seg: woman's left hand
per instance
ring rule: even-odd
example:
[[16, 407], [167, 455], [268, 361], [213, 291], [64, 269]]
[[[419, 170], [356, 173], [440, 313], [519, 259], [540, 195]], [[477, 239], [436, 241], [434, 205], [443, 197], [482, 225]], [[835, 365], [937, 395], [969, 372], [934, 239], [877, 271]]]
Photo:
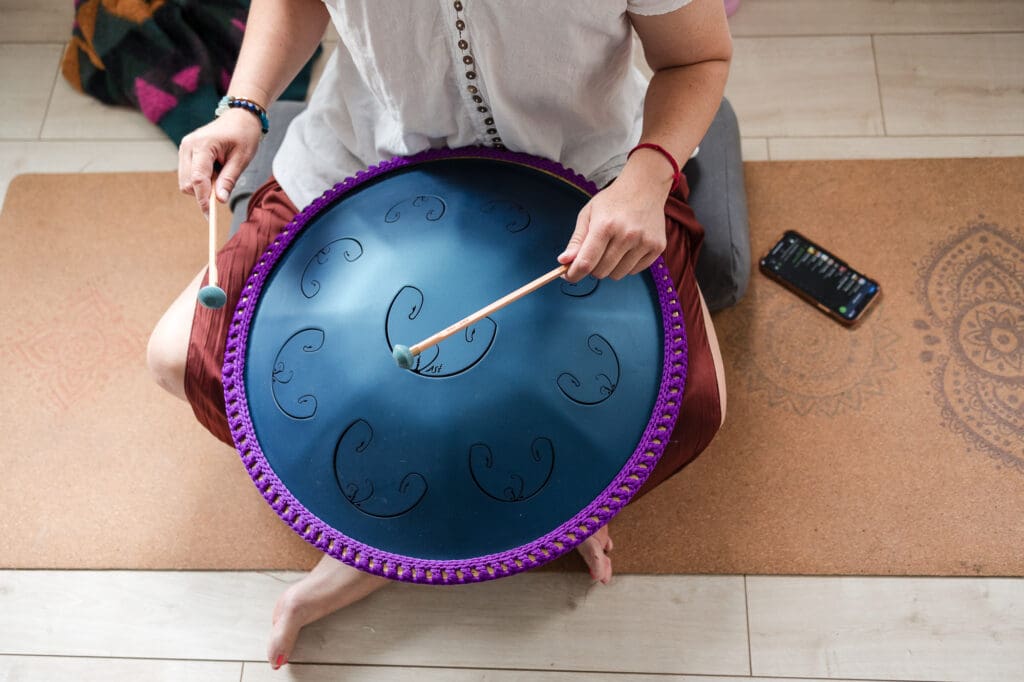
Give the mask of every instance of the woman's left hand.
[[664, 208], [671, 184], [671, 177], [666, 177], [665, 159], [639, 149], [614, 182], [594, 196], [579, 213], [575, 230], [565, 250], [557, 259], [561, 264], [571, 264], [565, 276], [568, 281], [576, 282], [589, 275], [599, 279], [610, 277], [615, 280], [640, 272], [649, 267], [665, 249], [666, 241]]

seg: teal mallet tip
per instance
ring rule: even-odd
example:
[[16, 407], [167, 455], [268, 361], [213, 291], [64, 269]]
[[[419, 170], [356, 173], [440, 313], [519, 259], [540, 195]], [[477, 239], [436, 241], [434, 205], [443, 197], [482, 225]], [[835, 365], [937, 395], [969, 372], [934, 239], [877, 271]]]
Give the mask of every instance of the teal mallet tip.
[[198, 295], [199, 302], [205, 307], [211, 309], [218, 309], [224, 306], [227, 300], [225, 291], [218, 286], [208, 285], [201, 288]]
[[413, 365], [413, 355], [407, 346], [396, 344], [393, 349], [393, 357], [400, 368], [405, 369], [411, 369]]

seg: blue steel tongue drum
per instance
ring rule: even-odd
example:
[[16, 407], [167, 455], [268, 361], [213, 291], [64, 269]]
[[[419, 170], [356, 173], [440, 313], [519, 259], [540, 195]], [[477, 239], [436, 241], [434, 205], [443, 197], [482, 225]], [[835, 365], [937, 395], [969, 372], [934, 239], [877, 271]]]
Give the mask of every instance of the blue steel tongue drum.
[[413, 345], [556, 266], [582, 208], [597, 189], [585, 179], [553, 163], [521, 154], [473, 148], [434, 151], [386, 162], [333, 187], [295, 218], [254, 268], [232, 321], [224, 365], [225, 400], [234, 442], [252, 480], [279, 516], [307, 541], [346, 564], [396, 580], [436, 584], [471, 582], [505, 576], [546, 563], [574, 548], [618, 512], [647, 478], [662, 452], [675, 421], [685, 381], [686, 341], [682, 315], [664, 262], [660, 258], [646, 273], [620, 280], [555, 281], [416, 355], [409, 371], [397, 368], [391, 353], [397, 344]]

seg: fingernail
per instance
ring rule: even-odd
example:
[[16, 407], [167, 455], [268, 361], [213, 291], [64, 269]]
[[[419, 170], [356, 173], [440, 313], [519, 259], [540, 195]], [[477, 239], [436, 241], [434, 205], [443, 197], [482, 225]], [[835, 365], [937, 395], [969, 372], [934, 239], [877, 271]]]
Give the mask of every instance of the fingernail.
[[279, 655], [276, 662], [275, 669], [280, 668], [284, 663], [284, 658], [283, 654]]
[[218, 196], [223, 203], [227, 202], [229, 197], [228, 192], [223, 188], [218, 191]]

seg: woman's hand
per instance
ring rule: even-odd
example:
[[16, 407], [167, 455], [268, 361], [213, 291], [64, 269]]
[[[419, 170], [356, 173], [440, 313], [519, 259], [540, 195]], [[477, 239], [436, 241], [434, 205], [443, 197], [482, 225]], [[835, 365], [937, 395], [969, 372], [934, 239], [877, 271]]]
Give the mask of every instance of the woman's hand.
[[[242, 44], [227, 92], [237, 98], [247, 98], [268, 107], [277, 99], [313, 54], [322, 39], [330, 17], [325, 4], [319, 0], [251, 0]], [[262, 135], [260, 119], [244, 109], [230, 108], [218, 118], [186, 136], [179, 149], [179, 185], [182, 192], [194, 195], [202, 211], [207, 214], [216, 164], [221, 166], [216, 183], [217, 198], [226, 203], [238, 178], [255, 154]]]
[[590, 274], [599, 279], [607, 277], [618, 280], [628, 275], [638, 273], [649, 267], [665, 249], [666, 241], [664, 207], [672, 182], [671, 168], [660, 154], [642, 149], [634, 153], [617, 179], [593, 197], [579, 213], [575, 230], [566, 249], [557, 259], [561, 264], [571, 264], [564, 278], [575, 283]]
[[233, 108], [222, 114], [219, 118], [187, 135], [182, 141], [179, 151], [179, 187], [182, 193], [194, 195], [203, 214], [208, 216], [215, 164], [219, 164], [220, 170], [216, 180], [216, 193], [221, 203], [226, 203], [237, 180], [255, 154], [262, 136], [260, 120], [249, 111]]
[[[672, 12], [650, 16], [630, 14], [630, 20], [642, 42], [645, 56], [654, 73], [645, 98], [641, 140], [659, 144], [683, 162], [704, 136], [720, 105], [732, 54], [732, 44], [723, 4], [717, 0], [696, 0]], [[558, 258], [561, 264], [571, 264], [565, 278], [574, 283], [587, 275], [619, 279], [649, 267], [663, 251], [666, 245], [664, 206], [671, 186], [673, 171], [670, 163], [656, 150], [641, 148], [632, 153], [620, 176], [586, 205], [579, 215], [576, 228], [567, 248]]]

